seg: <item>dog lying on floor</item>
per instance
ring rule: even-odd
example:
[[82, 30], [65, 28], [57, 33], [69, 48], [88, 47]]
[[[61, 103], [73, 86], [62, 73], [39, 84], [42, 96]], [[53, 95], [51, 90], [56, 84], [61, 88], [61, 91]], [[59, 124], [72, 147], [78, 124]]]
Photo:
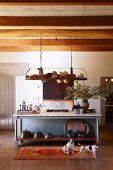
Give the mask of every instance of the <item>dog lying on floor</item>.
[[67, 154], [73, 154], [74, 146], [74, 140], [73, 139], [69, 139], [69, 141], [63, 148], [63, 152]]
[[92, 152], [95, 158], [96, 158], [96, 152], [99, 146], [100, 145], [88, 145], [84, 146], [86, 145], [81, 145], [80, 148], [80, 153], [85, 153], [87, 151]]

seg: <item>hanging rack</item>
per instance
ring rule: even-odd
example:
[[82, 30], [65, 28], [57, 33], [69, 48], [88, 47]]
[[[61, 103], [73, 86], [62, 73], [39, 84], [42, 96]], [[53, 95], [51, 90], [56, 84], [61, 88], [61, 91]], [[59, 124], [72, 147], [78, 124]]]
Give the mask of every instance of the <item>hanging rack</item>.
[[[66, 71], [64, 70], [70, 69], [68, 68], [61, 68], [63, 71], [58, 73], [57, 72], [56, 70], [61, 69], [59, 68], [43, 68], [42, 65], [42, 38], [40, 38], [40, 67], [38, 68], [32, 68], [28, 69], [25, 75], [25, 79], [28, 80], [40, 80], [44, 82], [51, 80], [56, 80], [58, 84], [59, 83], [64, 83], [68, 85], [71, 81], [71, 85], [73, 81], [78, 80], [87, 80], [87, 74], [85, 70], [81, 68], [77, 68], [79, 69], [82, 69], [80, 70], [85, 71], [85, 76], [79, 77], [81, 76], [76, 76], [73, 72], [74, 69], [78, 69], [76, 68], [73, 68], [72, 63], [72, 37], [70, 42], [71, 48], [71, 62], [70, 73], [69, 73]], [[43, 73], [44, 70], [48, 70], [47, 69], [53, 70], [55, 69], [55, 71], [52, 71], [48, 73], [44, 74]]]

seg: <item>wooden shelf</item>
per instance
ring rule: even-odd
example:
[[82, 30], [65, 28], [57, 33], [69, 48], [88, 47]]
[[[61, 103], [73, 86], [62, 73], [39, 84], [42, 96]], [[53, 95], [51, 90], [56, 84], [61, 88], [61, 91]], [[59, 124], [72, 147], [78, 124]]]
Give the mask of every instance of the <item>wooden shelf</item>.
[[[26, 77], [25, 80], [43, 80], [43, 79], [36, 77]], [[87, 80], [87, 78], [85, 77], [75, 77], [73, 80], [73, 81], [80, 80], [78, 81], [83, 80]], [[57, 80], [54, 78], [44, 78], [45, 81], [53, 80]]]
[[[58, 138], [60, 137], [49, 138], [45, 139], [47, 138], [19, 138], [21, 137], [17, 138], [17, 141], [25, 142], [24, 141], [30, 142], [34, 141], [41, 142], [42, 141], [55, 142], [59, 141], [59, 142], [63, 141], [67, 141], [70, 139], [68, 138]], [[77, 141], [92, 141], [92, 142], [96, 141], [96, 137], [84, 137], [82, 138], [74, 138], [75, 143]]]

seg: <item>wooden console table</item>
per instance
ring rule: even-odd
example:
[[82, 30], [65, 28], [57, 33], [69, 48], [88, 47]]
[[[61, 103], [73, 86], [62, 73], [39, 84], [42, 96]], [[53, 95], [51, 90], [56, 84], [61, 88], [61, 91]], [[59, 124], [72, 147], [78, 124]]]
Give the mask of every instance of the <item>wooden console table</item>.
[[[43, 138], [39, 139], [40, 138], [36, 139], [32, 138], [26, 139], [20, 139], [22, 138], [18, 137], [18, 133], [19, 133], [23, 130], [22, 127], [22, 122], [24, 118], [27, 119], [38, 119], [42, 120], [45, 119], [43, 120], [51, 119], [49, 120], [64, 119], [68, 120], [71, 119], [76, 119], [87, 120], [91, 120], [95, 121], [96, 128], [95, 131], [96, 135], [95, 133], [95, 138], [90, 138], [82, 139], [80, 140], [94, 141], [95, 139], [96, 143], [100, 142], [99, 137], [99, 120], [101, 115], [97, 113], [88, 113], [82, 114], [84, 113], [78, 114], [73, 113], [75, 112], [70, 112], [62, 113], [64, 112], [56, 113], [49, 113], [45, 111], [39, 114], [34, 114], [27, 112], [29, 113], [25, 112], [21, 113], [12, 115], [15, 121], [15, 140], [17, 141], [17, 145], [18, 145], [18, 141], [42, 141], [46, 140], [49, 141], [47, 140], [56, 141], [60, 140], [63, 141], [68, 139], [64, 138], [60, 138], [60, 139], [55, 138], [47, 139]], [[76, 142], [78, 139], [78, 141], [81, 139], [75, 138]]]

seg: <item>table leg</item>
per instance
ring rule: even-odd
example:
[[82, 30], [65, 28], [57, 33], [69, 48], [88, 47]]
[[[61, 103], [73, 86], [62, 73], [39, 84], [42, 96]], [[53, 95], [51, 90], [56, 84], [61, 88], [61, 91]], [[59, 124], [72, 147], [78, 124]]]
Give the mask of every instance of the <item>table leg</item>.
[[22, 119], [20, 119], [20, 133], [22, 130]]
[[15, 119], [15, 140], [17, 140], [17, 129], [18, 123], [18, 119]]
[[96, 118], [96, 143], [97, 143], [101, 142], [99, 140], [99, 120], [100, 119]]
[[[19, 118], [15, 119], [15, 139], [17, 143], [17, 147], [18, 145], [18, 119]], [[20, 133], [22, 130], [22, 119], [20, 119], [19, 125]]]

